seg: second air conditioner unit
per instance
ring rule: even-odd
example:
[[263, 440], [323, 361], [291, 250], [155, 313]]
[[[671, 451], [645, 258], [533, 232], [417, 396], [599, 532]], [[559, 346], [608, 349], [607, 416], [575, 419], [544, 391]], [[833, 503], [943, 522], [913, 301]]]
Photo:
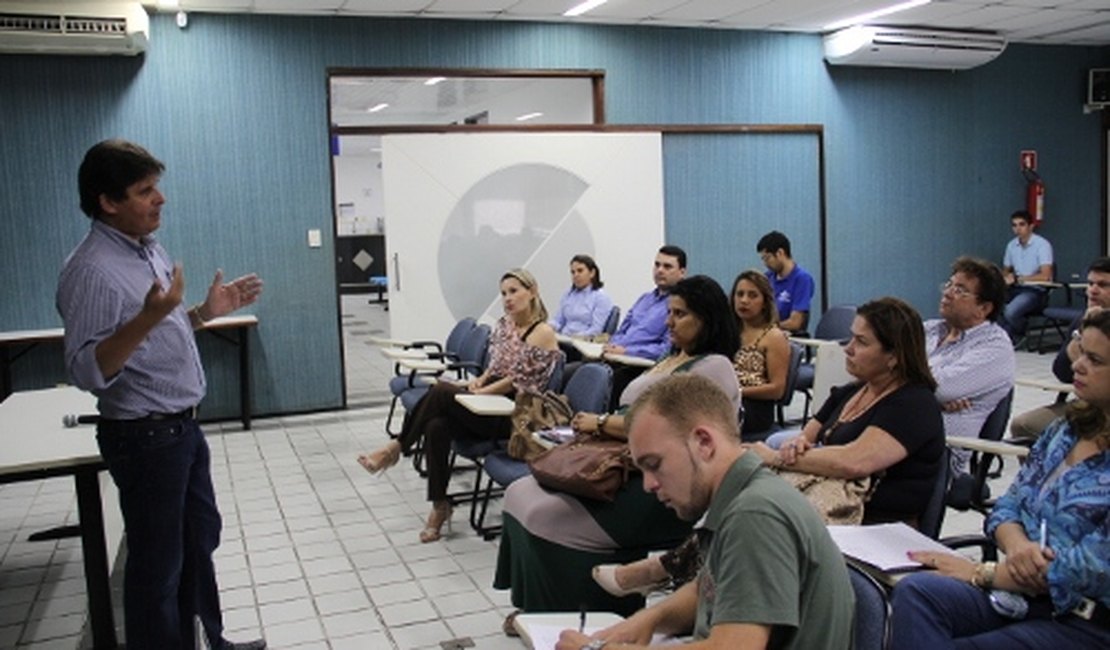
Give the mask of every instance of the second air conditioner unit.
[[1006, 46], [1006, 38], [992, 33], [894, 27], [854, 26], [831, 33], [824, 37], [824, 55], [827, 62], [833, 65], [848, 65], [959, 70], [975, 67], [989, 62], [1001, 54]]

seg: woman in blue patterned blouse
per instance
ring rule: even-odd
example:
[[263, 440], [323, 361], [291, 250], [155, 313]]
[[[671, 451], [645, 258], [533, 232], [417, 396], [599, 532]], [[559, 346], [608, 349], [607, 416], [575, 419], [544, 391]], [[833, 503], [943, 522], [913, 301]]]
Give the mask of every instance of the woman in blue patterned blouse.
[[984, 528], [1005, 555], [1001, 562], [977, 564], [960, 557], [928, 552], [912, 553], [910, 557], [938, 571], [913, 575], [899, 582], [893, 594], [892, 647], [900, 649], [977, 648], [1110, 648], [1110, 452], [1110, 311], [1104, 310], [1088, 316], [1081, 325], [1080, 355], [1073, 364], [1075, 391], [1079, 399], [1069, 407], [1065, 418], [1054, 421], [1041, 435], [1010, 489], [999, 499]]

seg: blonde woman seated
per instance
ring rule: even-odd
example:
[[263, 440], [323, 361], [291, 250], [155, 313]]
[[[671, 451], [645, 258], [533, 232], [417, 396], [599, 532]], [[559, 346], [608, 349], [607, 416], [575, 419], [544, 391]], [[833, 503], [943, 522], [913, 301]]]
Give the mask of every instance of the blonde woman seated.
[[[870, 477], [878, 482], [864, 510], [863, 524], [900, 521], [916, 526], [926, 506], [941, 467], [945, 444], [940, 410], [934, 394], [936, 384], [930, 372], [925, 354], [923, 322], [917, 312], [902, 300], [887, 297], [860, 306], [851, 328], [852, 336], [845, 349], [847, 371], [859, 381], [836, 389], [799, 435], [777, 451], [760, 442], [749, 446], [770, 466], [825, 476], [849, 479]], [[676, 553], [668, 557], [654, 558], [623, 567], [599, 568], [595, 578], [613, 593], [626, 593], [664, 582], [670, 575], [681, 582], [689, 579], [697, 566], [696, 557]]]
[[785, 392], [790, 354], [790, 346], [785, 332], [778, 327], [778, 317], [770, 282], [761, 271], [749, 270], [740, 274], [734, 282], [731, 297], [739, 328], [740, 346], [734, 360], [738, 380], [742, 390], [743, 418], [741, 434], [744, 441], [761, 438], [773, 428], [775, 420], [775, 405]]
[[[642, 605], [642, 598], [615, 599], [607, 595], [590, 580], [591, 569], [600, 562], [641, 559], [649, 548], [674, 547], [690, 533], [691, 523], [681, 521], [672, 511], [643, 489], [640, 475], [633, 474], [612, 503], [580, 499], [572, 495], [544, 490], [530, 475], [515, 482], [507, 490], [504, 505], [504, 523], [494, 584], [497, 589], [510, 589], [513, 606], [528, 611], [576, 611], [581, 607], [630, 614]], [[672, 352], [627, 386], [619, 398], [624, 408], [649, 387], [671, 374], [687, 372], [705, 376], [722, 388], [739, 410], [740, 394], [732, 362], [738, 343], [735, 319], [723, 290], [712, 278], [696, 275], [678, 282], [670, 291], [667, 323], [673, 346]], [[610, 437], [626, 437], [622, 413], [607, 414], [578, 413], [571, 424], [580, 431], [601, 432]]]
[[454, 396], [459, 393], [513, 395], [519, 391], [541, 393], [548, 383], [561, 355], [557, 348], [554, 331], [546, 322], [548, 315], [542, 301], [535, 278], [525, 269], [514, 269], [501, 276], [500, 289], [505, 314], [498, 320], [489, 340], [489, 363], [485, 372], [464, 387], [448, 382], [437, 382], [406, 416], [400, 436], [374, 452], [359, 456], [358, 462], [373, 475], [397, 463], [403, 453], [408, 454], [419, 439], [423, 438], [427, 478], [427, 498], [433, 506], [419, 539], [426, 543], [440, 539], [442, 526], [450, 519], [452, 510], [446, 494], [451, 472], [449, 462], [452, 437], [463, 432], [472, 437], [497, 439], [510, 437], [509, 418], [476, 415], [458, 403]]

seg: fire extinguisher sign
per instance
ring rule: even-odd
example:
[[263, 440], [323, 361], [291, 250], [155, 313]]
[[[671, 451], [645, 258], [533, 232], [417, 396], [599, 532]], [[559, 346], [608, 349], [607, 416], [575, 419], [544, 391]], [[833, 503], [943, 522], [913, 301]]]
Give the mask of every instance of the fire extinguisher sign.
[[1020, 153], [1020, 162], [1022, 171], [1027, 170], [1035, 171], [1037, 168], [1037, 152], [1034, 150], [1022, 150]]

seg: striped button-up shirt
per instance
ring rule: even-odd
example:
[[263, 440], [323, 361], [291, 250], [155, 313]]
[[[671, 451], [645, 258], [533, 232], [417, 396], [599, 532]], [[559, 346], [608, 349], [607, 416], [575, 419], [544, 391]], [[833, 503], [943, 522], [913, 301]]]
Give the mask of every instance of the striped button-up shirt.
[[104, 377], [96, 360], [96, 347], [139, 313], [155, 280], [166, 290], [172, 282], [173, 263], [164, 249], [150, 236], [137, 242], [98, 220], [94, 220], [88, 234], [67, 259], [59, 278], [55, 304], [65, 324], [65, 363], [73, 383], [99, 397], [98, 408], [102, 416], [118, 419], [140, 418], [153, 413], [175, 413], [197, 405], [205, 394], [205, 379], [187, 310], [180, 304], [153, 329], [131, 355], [120, 372], [110, 377]]

